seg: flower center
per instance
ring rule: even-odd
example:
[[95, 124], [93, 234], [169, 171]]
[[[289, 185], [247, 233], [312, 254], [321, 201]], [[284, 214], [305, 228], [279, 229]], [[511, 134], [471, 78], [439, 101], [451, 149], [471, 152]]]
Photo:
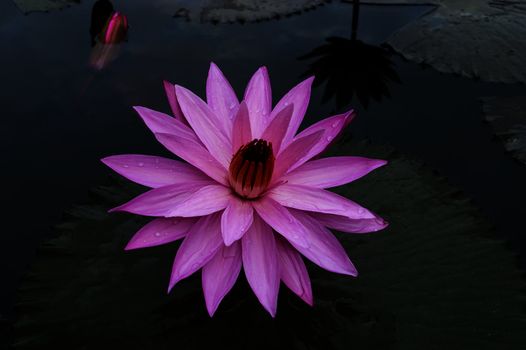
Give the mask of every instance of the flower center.
[[249, 199], [257, 198], [266, 189], [270, 182], [272, 176], [274, 165], [274, 159], [272, 147], [272, 143], [259, 139], [255, 139], [250, 142], [240, 147], [233, 157], [229, 169], [229, 182], [233, 189], [239, 196]]

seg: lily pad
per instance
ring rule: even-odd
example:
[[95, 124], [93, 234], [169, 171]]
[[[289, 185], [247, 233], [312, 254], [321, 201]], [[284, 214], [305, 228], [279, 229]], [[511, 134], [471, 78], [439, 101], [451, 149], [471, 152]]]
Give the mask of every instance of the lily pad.
[[166, 290], [172, 261], [178, 244], [135, 251], [123, 251], [124, 246], [144, 220], [132, 215], [106, 214], [107, 209], [136, 195], [141, 189], [118, 179], [94, 190], [90, 202], [71, 210], [64, 222], [57, 227], [56, 235], [42, 246], [18, 293], [18, 320], [15, 325], [15, 349], [97, 349], [113, 347], [132, 349], [199, 349], [203, 348], [254, 349], [343, 349], [356, 348], [401, 349], [444, 348], [452, 346], [462, 349], [521, 349], [525, 341], [524, 282], [515, 264], [515, 257], [502, 242], [492, 238], [492, 228], [461, 193], [418, 163], [407, 159], [388, 149], [342, 140], [335, 148], [335, 154], [362, 155], [391, 160], [388, 165], [348, 186], [339, 187], [337, 191], [371, 208], [391, 222], [387, 230], [367, 235], [338, 234], [361, 274], [356, 279], [331, 273], [309, 265], [316, 305], [312, 309], [283, 288], [280, 293], [277, 317], [273, 320], [260, 306], [242, 277], [211, 319], [205, 310], [199, 274], [179, 283], [168, 296]]
[[478, 78], [486, 81], [510, 83], [517, 82], [526, 83], [526, 34], [526, 0], [469, 0], [465, 1], [449, 0], [372, 0], [365, 3], [382, 4], [437, 4], [436, 9], [403, 27], [392, 35], [387, 42], [396, 51], [403, 55], [406, 59], [420, 63], [425, 63], [442, 72], [459, 74], [471, 78]]
[[249, 22], [272, 19], [300, 13], [306, 10], [312, 9], [327, 2], [327, 0], [262, 0], [258, 1], [252, 0], [207, 0], [193, 1], [179, 1], [177, 9], [175, 13], [175, 17], [181, 17], [187, 19], [202, 22], [222, 23]]
[[518, 96], [516, 97], [492, 97], [483, 99], [483, 111], [485, 115], [485, 119], [489, 122], [497, 136], [502, 140], [507, 151], [511, 152], [514, 157], [526, 165], [526, 96]]
[[46, 12], [66, 8], [74, 4], [79, 4], [81, 0], [13, 0], [17, 7], [25, 14], [33, 12]]

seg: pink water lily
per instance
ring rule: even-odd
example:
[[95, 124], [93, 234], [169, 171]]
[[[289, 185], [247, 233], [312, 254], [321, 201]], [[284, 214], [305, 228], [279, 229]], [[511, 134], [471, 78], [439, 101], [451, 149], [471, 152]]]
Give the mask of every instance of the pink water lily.
[[181, 280], [202, 268], [202, 284], [208, 313], [213, 315], [221, 301], [233, 286], [242, 268], [253, 291], [265, 309], [274, 317], [276, 311], [280, 280], [309, 305], [313, 304], [311, 285], [307, 270], [301, 255], [327, 270], [357, 277], [357, 271], [341, 245], [329, 229], [352, 233], [365, 233], [383, 229], [388, 224], [375, 214], [350, 200], [326, 190], [355, 180], [386, 163], [382, 160], [353, 157], [334, 157], [311, 160], [324, 150], [353, 118], [352, 111], [327, 118], [297, 133], [307, 108], [313, 77], [303, 81], [287, 93], [273, 108], [270, 82], [266, 67], [259, 68], [249, 82], [241, 102], [218, 67], [212, 62], [206, 85], [206, 102], [185, 88], [164, 82], [173, 116], [142, 107], [134, 107], [160, 143], [186, 162], [146, 155], [122, 155], [103, 158], [103, 162], [121, 175], [153, 189], [112, 210], [157, 217], [136, 233], [125, 249], [133, 249], [160, 245], [184, 238], [175, 257], [168, 290]]

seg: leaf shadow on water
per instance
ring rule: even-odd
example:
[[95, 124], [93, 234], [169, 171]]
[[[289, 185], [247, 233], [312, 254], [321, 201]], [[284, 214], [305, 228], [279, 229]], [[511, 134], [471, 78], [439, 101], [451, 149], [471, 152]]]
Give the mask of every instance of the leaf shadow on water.
[[166, 292], [171, 266], [178, 244], [127, 252], [122, 248], [145, 220], [131, 215], [107, 214], [107, 209], [139, 193], [143, 190], [120, 179], [111, 178], [108, 185], [93, 189], [91, 201], [70, 211], [54, 237], [40, 248], [35, 262], [20, 287], [14, 335], [15, 349], [45, 348], [64, 349], [98, 349], [113, 346], [136, 349], [197, 349], [214, 347], [236, 349], [341, 349], [356, 348], [379, 349], [410, 349], [455, 347], [465, 349], [518, 349], [524, 344], [525, 314], [524, 282], [513, 255], [502, 242], [492, 238], [492, 228], [464, 196], [438, 176], [422, 166], [386, 148], [343, 140], [334, 147], [334, 154], [360, 155], [390, 160], [388, 165], [349, 185], [340, 187], [336, 191], [381, 214], [391, 223], [388, 229], [368, 235], [337, 234], [361, 274], [356, 279], [327, 272], [309, 264], [315, 303], [313, 309], [281, 287], [277, 317], [273, 319], [262, 309], [242, 276], [211, 319], [206, 312], [198, 273], [179, 283], [168, 296]]

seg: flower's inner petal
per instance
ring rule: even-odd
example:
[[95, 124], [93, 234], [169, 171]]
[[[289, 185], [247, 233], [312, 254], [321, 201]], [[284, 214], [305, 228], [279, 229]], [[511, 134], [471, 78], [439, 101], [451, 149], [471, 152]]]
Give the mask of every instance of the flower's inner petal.
[[193, 193], [186, 194], [186, 198], [180, 197], [181, 199], [176, 202], [166, 216], [171, 217], [181, 216], [182, 217], [193, 217], [207, 215], [225, 209], [228, 204], [230, 198], [232, 197], [231, 190], [223, 185], [214, 184], [202, 187]]
[[304, 117], [310, 100], [311, 88], [314, 77], [310, 77], [293, 88], [277, 103], [272, 112], [270, 119], [272, 120], [285, 108], [290, 105], [294, 105], [294, 109], [291, 118], [291, 120], [287, 128], [283, 141], [283, 145], [286, 146], [292, 141]]
[[324, 133], [324, 131], [319, 131], [317, 132], [295, 140], [280, 153], [276, 160], [276, 167], [274, 171], [271, 183], [275, 183], [280, 180], [283, 175], [304, 163], [308, 160], [307, 158], [311, 150], [318, 142]]
[[250, 286], [265, 309], [274, 317], [276, 312], [279, 287], [279, 268], [277, 258], [276, 245], [272, 229], [259, 218], [255, 215], [253, 224], [247, 233], [241, 238], [242, 246], [242, 255], [244, 271]]
[[134, 108], [150, 130], [154, 133], [164, 133], [173, 135], [179, 138], [195, 142], [201, 145], [201, 141], [197, 137], [194, 131], [180, 121], [170, 116], [160, 112], [136, 105]]
[[319, 188], [327, 188], [339, 186], [353, 181], [367, 174], [373, 170], [388, 163], [383, 160], [365, 158], [361, 157], [330, 157], [311, 161], [306, 163], [294, 170], [283, 176], [280, 180], [293, 184], [302, 185]]
[[277, 156], [279, 153], [282, 143], [284, 137], [290, 122], [294, 108], [294, 105], [290, 104], [279, 112], [266, 129], [263, 133], [262, 138], [263, 139], [271, 143], [273, 146], [274, 155]]
[[182, 112], [178, 102], [177, 99], [175, 89], [175, 85], [167, 81], [163, 81], [164, 88], [166, 93], [171, 110], [174, 117], [178, 120], [186, 124], [188, 124]]
[[208, 312], [211, 317], [214, 314], [225, 295], [230, 291], [238, 277], [241, 270], [242, 263], [241, 252], [241, 246], [239, 242], [236, 242], [228, 247], [224, 246], [219, 249], [212, 260], [211, 260], [203, 267], [202, 274], [202, 285]]
[[289, 184], [282, 184], [274, 188], [268, 192], [268, 196], [285, 207], [308, 211], [345, 216], [354, 219], [367, 219], [376, 218], [376, 216], [368, 210], [348, 199], [331, 192], [321, 189], [314, 188], [306, 186]]
[[253, 138], [259, 138], [263, 132], [270, 119], [272, 100], [272, 95], [270, 81], [266, 67], [260, 67], [252, 77], [248, 84], [244, 95], [244, 99], [248, 107], [250, 119]]
[[219, 118], [224, 125], [224, 127], [228, 133], [227, 137], [231, 137], [230, 131], [231, 131], [234, 114], [239, 105], [238, 99], [230, 84], [219, 68], [213, 63], [211, 63], [207, 80], [206, 87], [207, 102], [211, 109]]
[[148, 187], [157, 188], [169, 185], [185, 183], [189, 181], [196, 181], [209, 179], [206, 175], [196, 168], [188, 164], [174, 160], [161, 157], [144, 155], [118, 155], [104, 158], [102, 162], [121, 175], [135, 182]]
[[149, 247], [156, 246], [172, 242], [181, 238], [185, 237], [196, 221], [196, 218], [157, 218], [152, 221], [139, 230], [128, 243], [125, 249], [128, 250]]
[[300, 255], [285, 239], [277, 237], [276, 241], [278, 256], [278, 260], [280, 264], [280, 275], [281, 279], [287, 286], [290, 289], [307, 303], [312, 306], [313, 304], [313, 299], [310, 279], [305, 265]]
[[242, 101], [235, 115], [232, 127], [232, 153], [236, 152], [244, 145], [248, 143], [252, 140], [252, 133], [250, 124], [249, 113], [246, 103]]
[[252, 224], [253, 220], [253, 208], [249, 201], [245, 201], [232, 196], [229, 201], [228, 205], [222, 214], [221, 223], [222, 234], [225, 245], [229, 246], [234, 242], [240, 239], [245, 234]]
[[215, 256], [216, 252], [222, 247], [222, 239], [220, 229], [220, 218], [219, 214], [205, 216], [200, 218], [192, 228], [177, 251], [172, 270], [168, 291], [170, 291], [177, 282], [189, 276], [202, 267]]
[[274, 157], [271, 144], [264, 140], [256, 139], [241, 147], [232, 159], [229, 169], [229, 181], [232, 188], [240, 197], [252, 199], [256, 198], [267, 189], [267, 187], [271, 180], [274, 167]]
[[176, 92], [179, 103], [184, 114], [187, 120], [199, 138], [208, 150], [212, 156], [218, 160], [224, 167], [228, 167], [231, 157], [231, 141], [229, 135], [231, 129], [225, 125], [227, 124], [219, 118], [217, 114], [211, 111], [207, 104], [189, 90], [180, 86], [176, 86]]
[[294, 139], [295, 140], [316, 133], [320, 131], [324, 131], [324, 135], [320, 139], [316, 145], [311, 149], [305, 158], [305, 161], [307, 161], [324, 151], [343, 131], [346, 127], [353, 119], [355, 115], [353, 110], [346, 113], [327, 118], [311, 126], [298, 134]]
[[228, 184], [227, 171], [200, 143], [186, 139], [182, 139], [170, 134], [155, 134], [157, 140], [169, 150], [178, 156], [194, 166], [219, 183], [226, 185]]

